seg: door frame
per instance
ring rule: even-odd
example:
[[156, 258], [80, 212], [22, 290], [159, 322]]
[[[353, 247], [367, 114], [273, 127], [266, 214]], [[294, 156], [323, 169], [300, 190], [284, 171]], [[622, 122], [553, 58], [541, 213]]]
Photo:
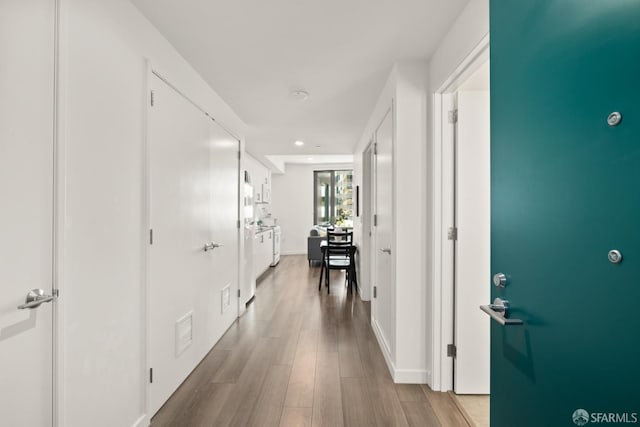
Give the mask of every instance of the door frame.
[[454, 367], [453, 358], [447, 356], [447, 345], [454, 344], [454, 245], [447, 235], [447, 229], [454, 224], [454, 198], [455, 194], [454, 171], [454, 152], [453, 148], [454, 134], [452, 127], [448, 125], [448, 112], [454, 104], [453, 95], [462, 83], [489, 59], [489, 35], [487, 34], [466, 56], [438, 89], [433, 92], [433, 124], [434, 128], [433, 141], [433, 203], [432, 207], [433, 227], [432, 251], [434, 257], [432, 281], [433, 285], [432, 304], [432, 369], [431, 388], [435, 391], [448, 391], [453, 389], [453, 373]]
[[370, 301], [373, 295], [374, 271], [374, 260], [372, 255], [374, 246], [373, 221], [374, 201], [374, 159], [373, 152], [374, 136], [372, 136], [369, 142], [363, 151], [362, 156], [362, 191], [360, 195], [360, 200], [362, 204], [361, 218], [362, 240], [362, 250], [359, 258], [360, 268], [362, 272], [359, 288], [362, 301]]
[[61, 427], [65, 425], [64, 401], [64, 384], [62, 380], [64, 376], [64, 299], [59, 298], [60, 293], [64, 294], [64, 223], [66, 200], [66, 151], [65, 146], [66, 112], [64, 108], [66, 104], [66, 99], [61, 89], [62, 84], [69, 82], [65, 79], [66, 70], [60, 59], [64, 56], [62, 38], [66, 40], [68, 36], [61, 31], [61, 25], [63, 21], [61, 14], [61, 0], [54, 0], [54, 32], [53, 109], [53, 162], [52, 237], [52, 288], [57, 291], [57, 296], [53, 303], [52, 330], [52, 427]]
[[[394, 237], [396, 228], [395, 191], [396, 173], [395, 156], [396, 144], [395, 101], [393, 97], [388, 107], [386, 108], [372, 134], [371, 169], [372, 196], [371, 226], [372, 231], [371, 248], [371, 301], [371, 325], [390, 372], [395, 372], [395, 367], [393, 361], [396, 349], [395, 342], [396, 331], [393, 332], [394, 336], [392, 342], [388, 342], [383, 330], [378, 323], [378, 305], [377, 296], [374, 296], [374, 286], [378, 285], [377, 257], [380, 250], [379, 244], [377, 219], [378, 213], [378, 188], [377, 181], [379, 172], [378, 163], [378, 133], [388, 116], [392, 120], [391, 151], [391, 188], [392, 198], [390, 231]], [[395, 307], [396, 296], [395, 277], [395, 258], [396, 248], [393, 236], [390, 242], [392, 255], [390, 260], [391, 276], [391, 282], [389, 286], [389, 295], [395, 323], [396, 312]]]

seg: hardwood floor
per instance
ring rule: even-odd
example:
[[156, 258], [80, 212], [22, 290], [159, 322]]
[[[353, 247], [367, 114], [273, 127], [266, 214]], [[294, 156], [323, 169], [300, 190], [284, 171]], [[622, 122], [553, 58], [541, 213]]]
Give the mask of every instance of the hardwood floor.
[[489, 427], [490, 415], [490, 406], [489, 395], [453, 395], [452, 398], [456, 400], [461, 411], [470, 424], [473, 424], [477, 427]]
[[467, 427], [468, 424], [447, 393], [435, 393], [425, 385], [394, 384], [370, 325], [370, 305], [349, 294], [344, 286], [344, 276], [339, 272], [332, 272], [331, 294], [317, 290], [319, 267], [309, 267], [305, 256], [283, 256], [279, 265], [271, 270], [258, 285], [256, 296], [245, 314], [236, 321], [201, 363], [152, 419], [151, 427], [231, 426], [290, 427], [304, 426], [353, 427], [419, 426], [424, 427]]

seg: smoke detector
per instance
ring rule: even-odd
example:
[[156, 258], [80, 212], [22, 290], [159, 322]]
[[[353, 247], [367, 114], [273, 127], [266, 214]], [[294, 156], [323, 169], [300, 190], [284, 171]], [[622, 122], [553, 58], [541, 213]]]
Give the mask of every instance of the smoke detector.
[[307, 100], [309, 97], [309, 92], [308, 92], [304, 90], [294, 90], [289, 93], [289, 97], [293, 99], [300, 100]]

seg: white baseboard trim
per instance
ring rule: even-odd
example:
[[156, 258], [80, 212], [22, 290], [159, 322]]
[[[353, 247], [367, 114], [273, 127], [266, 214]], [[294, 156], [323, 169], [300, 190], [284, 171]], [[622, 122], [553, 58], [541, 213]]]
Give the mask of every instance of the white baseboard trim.
[[430, 384], [431, 380], [431, 374], [426, 370], [399, 369], [398, 369], [396, 369], [393, 377], [395, 383], [404, 384]]
[[357, 287], [357, 291], [359, 296], [362, 301], [370, 301], [371, 299], [369, 295], [366, 295], [366, 297], [363, 293], [364, 291], [358, 282]]
[[306, 255], [308, 251], [304, 250], [300, 251], [294, 250], [292, 251], [281, 251], [281, 256], [288, 255]]
[[145, 414], [144, 414], [131, 426], [134, 427], [147, 427], [150, 425], [150, 421], [147, 415]]
[[371, 325], [379, 345], [388, 368], [393, 378], [394, 377], [395, 367], [394, 363], [391, 356], [390, 351], [385, 341], [376, 321], [373, 318], [371, 321]]
[[379, 345], [382, 351], [385, 361], [393, 379], [394, 383], [403, 384], [431, 384], [431, 372], [425, 369], [400, 369], [396, 367], [394, 362], [391, 357], [390, 351], [384, 340], [377, 324], [373, 319], [371, 325]]

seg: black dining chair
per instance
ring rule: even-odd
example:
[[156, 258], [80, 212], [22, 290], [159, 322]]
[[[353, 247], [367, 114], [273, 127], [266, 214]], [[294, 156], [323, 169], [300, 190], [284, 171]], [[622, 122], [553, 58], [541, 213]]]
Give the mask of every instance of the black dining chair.
[[349, 286], [349, 291], [352, 292], [352, 285], [354, 281], [355, 264], [354, 259], [353, 232], [337, 232], [328, 230], [326, 244], [323, 245], [323, 259], [320, 279], [319, 284], [319, 291], [321, 288], [323, 271], [326, 272], [325, 279], [325, 283], [327, 287], [327, 292], [330, 293], [330, 270], [344, 270], [346, 273], [345, 283]]

